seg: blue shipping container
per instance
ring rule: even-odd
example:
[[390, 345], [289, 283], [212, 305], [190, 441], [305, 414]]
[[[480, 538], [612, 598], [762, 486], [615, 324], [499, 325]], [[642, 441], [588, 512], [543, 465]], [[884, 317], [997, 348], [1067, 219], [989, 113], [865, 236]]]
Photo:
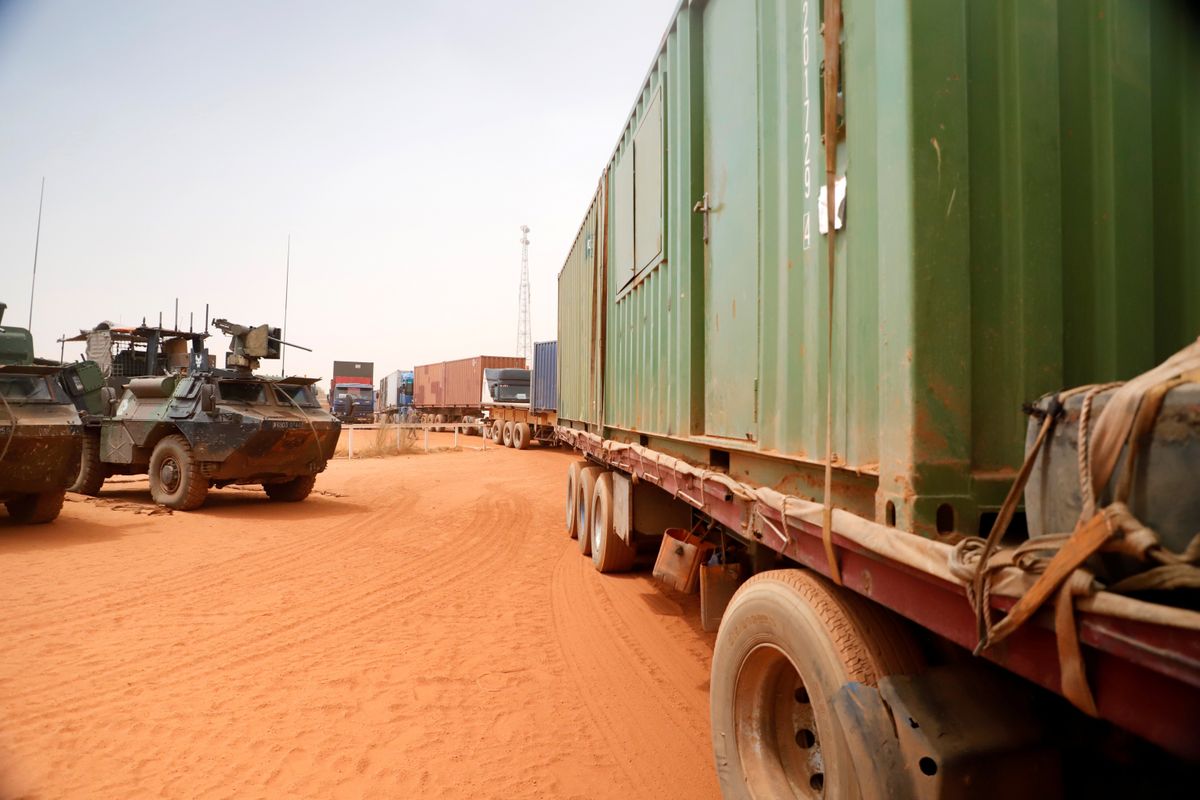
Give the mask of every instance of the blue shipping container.
[[535, 411], [557, 410], [557, 341], [535, 342], [534, 349], [534, 364], [532, 380], [533, 391], [531, 409]]

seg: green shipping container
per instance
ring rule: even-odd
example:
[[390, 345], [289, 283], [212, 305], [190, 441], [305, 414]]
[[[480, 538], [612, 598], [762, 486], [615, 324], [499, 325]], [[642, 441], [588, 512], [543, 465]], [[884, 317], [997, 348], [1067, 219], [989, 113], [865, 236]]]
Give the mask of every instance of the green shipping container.
[[1043, 0], [1005, 4], [952, 0], [844, 2], [838, 178], [844, 181], [844, 222], [835, 233], [834, 356], [826, 363], [827, 272], [822, 196], [825, 187], [822, 4], [813, 0], [712, 0], [680, 4], [559, 278], [560, 422], [721, 468], [742, 479], [821, 500], [827, 379], [832, 381], [836, 506], [919, 533], [974, 532], [998, 506], [1023, 457], [1023, 402], [1063, 386], [1128, 378], [1148, 368], [1200, 334], [1200, 36], [1183, 2]]

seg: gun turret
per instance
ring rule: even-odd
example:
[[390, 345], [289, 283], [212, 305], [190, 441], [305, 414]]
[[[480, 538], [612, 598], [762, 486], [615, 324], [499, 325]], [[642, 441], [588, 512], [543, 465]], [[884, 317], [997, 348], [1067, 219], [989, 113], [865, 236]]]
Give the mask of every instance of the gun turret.
[[212, 325], [231, 337], [229, 352], [226, 355], [226, 368], [250, 371], [258, 368], [260, 359], [279, 359], [281, 347], [288, 346], [311, 352], [308, 348], [282, 341], [280, 328], [263, 325], [251, 327], [230, 322], [224, 319], [214, 319]]

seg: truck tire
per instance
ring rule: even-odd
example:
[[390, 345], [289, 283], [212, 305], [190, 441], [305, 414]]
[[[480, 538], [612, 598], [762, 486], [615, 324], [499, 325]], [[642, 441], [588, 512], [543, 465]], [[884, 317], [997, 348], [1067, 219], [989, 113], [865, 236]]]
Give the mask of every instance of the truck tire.
[[22, 496], [6, 502], [5, 505], [10, 516], [19, 523], [28, 524], [43, 524], [54, 520], [60, 513], [65, 498], [65, 490], [59, 489]]
[[445, 422], [445, 415], [441, 414], [438, 414], [434, 416], [433, 422], [435, 423], [434, 431], [439, 432], [443, 432], [445, 429], [443, 425], [441, 424]]
[[710, 709], [714, 754], [723, 798], [860, 797], [858, 780], [832, 704], [835, 693], [846, 683], [857, 682], [873, 686], [886, 675], [917, 671], [922, 663], [902, 624], [871, 603], [807, 570], [776, 570], [755, 575], [736, 592], [722, 619], [713, 656], [710, 689]]
[[208, 489], [208, 481], [204, 476], [188, 442], [182, 435], [174, 434], [162, 438], [153, 450], [149, 464], [149, 478], [151, 495], [156, 503], [177, 510], [190, 510], [200, 507], [204, 502]]
[[503, 445], [503, 422], [498, 420], [494, 420], [491, 425], [490, 433], [493, 443], [499, 445]]
[[610, 573], [627, 571], [633, 567], [636, 559], [636, 550], [624, 542], [616, 533], [614, 524], [612, 472], [605, 472], [596, 478], [591, 504], [591, 555], [595, 568], [602, 573]]
[[523, 450], [528, 448], [531, 440], [530, 426], [524, 422], [519, 422], [514, 425], [513, 432], [513, 447], [518, 450]]
[[308, 497], [315, 485], [316, 475], [305, 475], [296, 477], [286, 482], [263, 484], [263, 488], [269, 499], [278, 502], [299, 502]]
[[565, 506], [566, 528], [568, 535], [572, 539], [576, 538], [578, 530], [577, 511], [579, 488], [579, 477], [582, 469], [590, 465], [588, 461], [582, 459], [573, 462], [568, 466], [567, 475]]
[[100, 459], [100, 436], [90, 434], [85, 434], [83, 439], [80, 468], [73, 483], [68, 487], [68, 491], [74, 492], [94, 497], [98, 495], [107, 476], [106, 467]]
[[606, 471], [599, 466], [584, 466], [579, 473], [577, 498], [576, 503], [576, 536], [580, 553], [585, 556], [591, 556], [591, 550], [591, 502], [597, 478]]
[[503, 422], [503, 443], [505, 447], [513, 447], [514, 426], [511, 421]]

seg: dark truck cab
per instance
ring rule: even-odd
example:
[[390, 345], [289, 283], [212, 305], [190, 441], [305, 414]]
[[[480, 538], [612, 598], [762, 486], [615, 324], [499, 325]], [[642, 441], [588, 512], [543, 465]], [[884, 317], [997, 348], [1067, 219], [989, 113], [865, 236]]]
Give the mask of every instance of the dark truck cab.
[[330, 393], [331, 403], [331, 413], [342, 422], [346, 424], [362, 424], [374, 422], [375, 404], [374, 387], [369, 383], [338, 383], [333, 386]]

